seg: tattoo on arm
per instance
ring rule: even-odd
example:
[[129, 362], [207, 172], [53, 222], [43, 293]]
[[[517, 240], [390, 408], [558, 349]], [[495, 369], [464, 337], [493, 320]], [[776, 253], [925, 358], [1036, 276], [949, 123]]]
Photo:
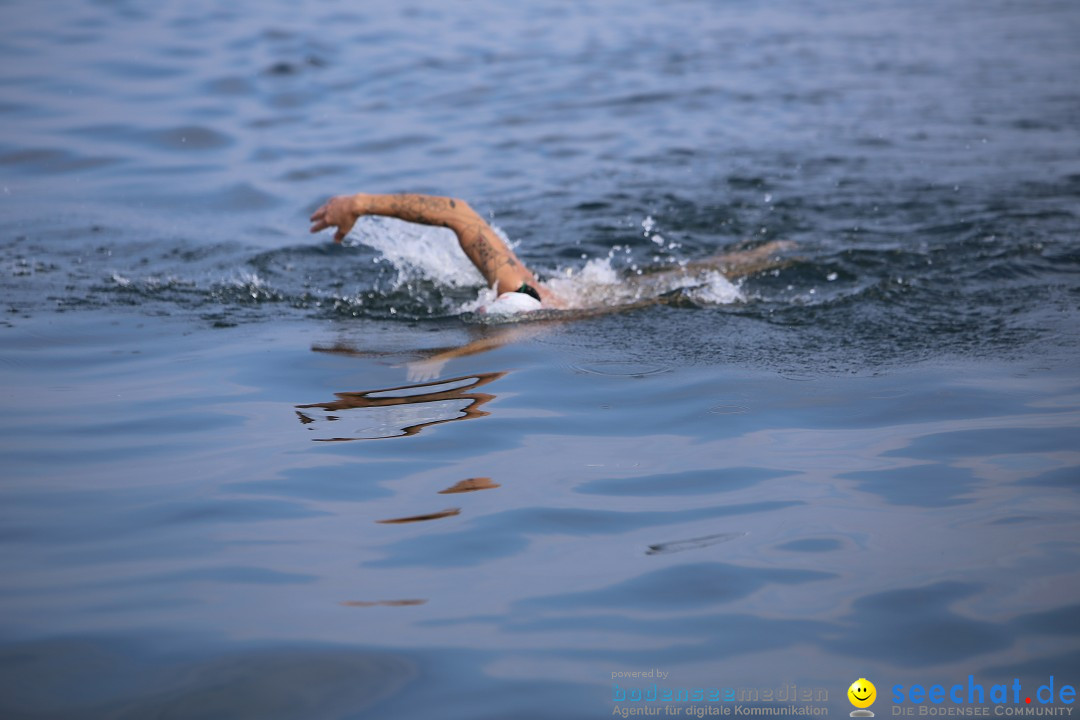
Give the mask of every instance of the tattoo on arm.
[[502, 247], [501, 239], [489, 237], [489, 231], [483, 228], [477, 228], [473, 243], [477, 257], [483, 269], [493, 274], [503, 267], [509, 267], [514, 268], [518, 267], [518, 262], [508, 248], [499, 253], [496, 248]]
[[409, 222], [444, 227], [450, 227], [457, 207], [455, 202], [449, 198], [420, 195], [393, 195], [388, 198], [387, 211], [379, 214], [390, 215]]

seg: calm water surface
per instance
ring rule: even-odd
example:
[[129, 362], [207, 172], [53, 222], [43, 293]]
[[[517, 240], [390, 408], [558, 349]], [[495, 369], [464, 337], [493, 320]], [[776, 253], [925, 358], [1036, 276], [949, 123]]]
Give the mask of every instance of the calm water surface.
[[[1067, 0], [831, 3], [471, 3], [460, 9], [424, 0], [412, 3], [7, 3], [0, 6], [0, 398], [0, 716], [22, 718], [595, 718], [612, 716], [614, 684], [647, 686], [612, 673], [661, 669], [671, 687], [819, 688], [832, 718], [852, 710], [844, 692], [860, 676], [878, 684], [877, 714], [890, 714], [892, 685], [1012, 682], [1080, 684], [1080, 375], [1077, 371], [1080, 252], [1080, 8]], [[454, 193], [489, 215], [540, 274], [604, 296], [614, 275], [633, 276], [780, 238], [797, 243], [781, 267], [743, 279], [732, 296], [678, 290], [664, 306], [574, 321], [482, 326], [463, 313], [482, 288], [449, 236], [388, 221], [363, 221], [344, 248], [306, 234], [306, 215], [330, 194], [356, 190]]]

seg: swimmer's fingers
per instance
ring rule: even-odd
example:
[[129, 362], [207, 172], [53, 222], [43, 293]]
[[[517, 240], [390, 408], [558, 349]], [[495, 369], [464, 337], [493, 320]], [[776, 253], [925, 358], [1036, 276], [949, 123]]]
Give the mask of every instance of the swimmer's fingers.
[[341, 243], [351, 230], [356, 220], [356, 216], [343, 208], [339, 198], [333, 198], [313, 213], [310, 218], [311, 224], [310, 233], [316, 233], [331, 227], [337, 228], [334, 238], [335, 243]]
[[[334, 226], [334, 224], [324, 219], [314, 220], [309, 232], [313, 234]], [[337, 227], [334, 237], [335, 243], [341, 243], [348, 233], [352, 226], [351, 222]]]
[[321, 231], [330, 227], [336, 227], [336, 231], [334, 235], [334, 243], [341, 243], [352, 229], [354, 221], [348, 220], [336, 226], [332, 222], [320, 221], [316, 222], [310, 229], [310, 233], [316, 233]]
[[312, 224], [310, 229], [310, 233], [316, 233], [327, 228], [330, 224], [327, 219], [327, 214], [329, 203], [326, 203], [319, 208], [311, 215], [309, 219]]
[[334, 202], [334, 198], [332, 198], [326, 202], [313, 212], [309, 219], [313, 222], [326, 221], [330, 210]]
[[335, 243], [341, 243], [351, 230], [356, 222], [356, 216], [349, 213], [337, 214], [325, 221], [330, 225], [336, 226], [337, 230], [334, 236]]
[[354, 223], [353, 222], [349, 222], [340, 226], [335, 234], [334, 239], [335, 243], [341, 243], [351, 230]]

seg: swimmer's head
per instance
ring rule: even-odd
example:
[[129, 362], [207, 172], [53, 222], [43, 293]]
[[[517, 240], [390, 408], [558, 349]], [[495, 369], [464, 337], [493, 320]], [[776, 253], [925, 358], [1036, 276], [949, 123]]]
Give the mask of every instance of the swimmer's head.
[[511, 314], [534, 311], [542, 308], [541, 302], [531, 295], [520, 292], [507, 292], [501, 294], [491, 303], [481, 308], [480, 312], [488, 314]]

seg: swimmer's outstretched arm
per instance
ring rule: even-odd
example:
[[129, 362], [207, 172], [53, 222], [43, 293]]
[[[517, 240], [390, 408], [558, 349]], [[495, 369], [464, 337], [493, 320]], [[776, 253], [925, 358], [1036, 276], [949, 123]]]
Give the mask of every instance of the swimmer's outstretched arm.
[[491, 286], [499, 293], [517, 291], [524, 283], [534, 287], [545, 301], [554, 300], [549, 292], [543, 287], [483, 218], [462, 200], [446, 197], [412, 194], [361, 194], [333, 197], [311, 216], [312, 233], [331, 227], [336, 227], [334, 240], [340, 244], [359, 217], [365, 215], [388, 216], [415, 223], [449, 228], [455, 232], [462, 249]]

